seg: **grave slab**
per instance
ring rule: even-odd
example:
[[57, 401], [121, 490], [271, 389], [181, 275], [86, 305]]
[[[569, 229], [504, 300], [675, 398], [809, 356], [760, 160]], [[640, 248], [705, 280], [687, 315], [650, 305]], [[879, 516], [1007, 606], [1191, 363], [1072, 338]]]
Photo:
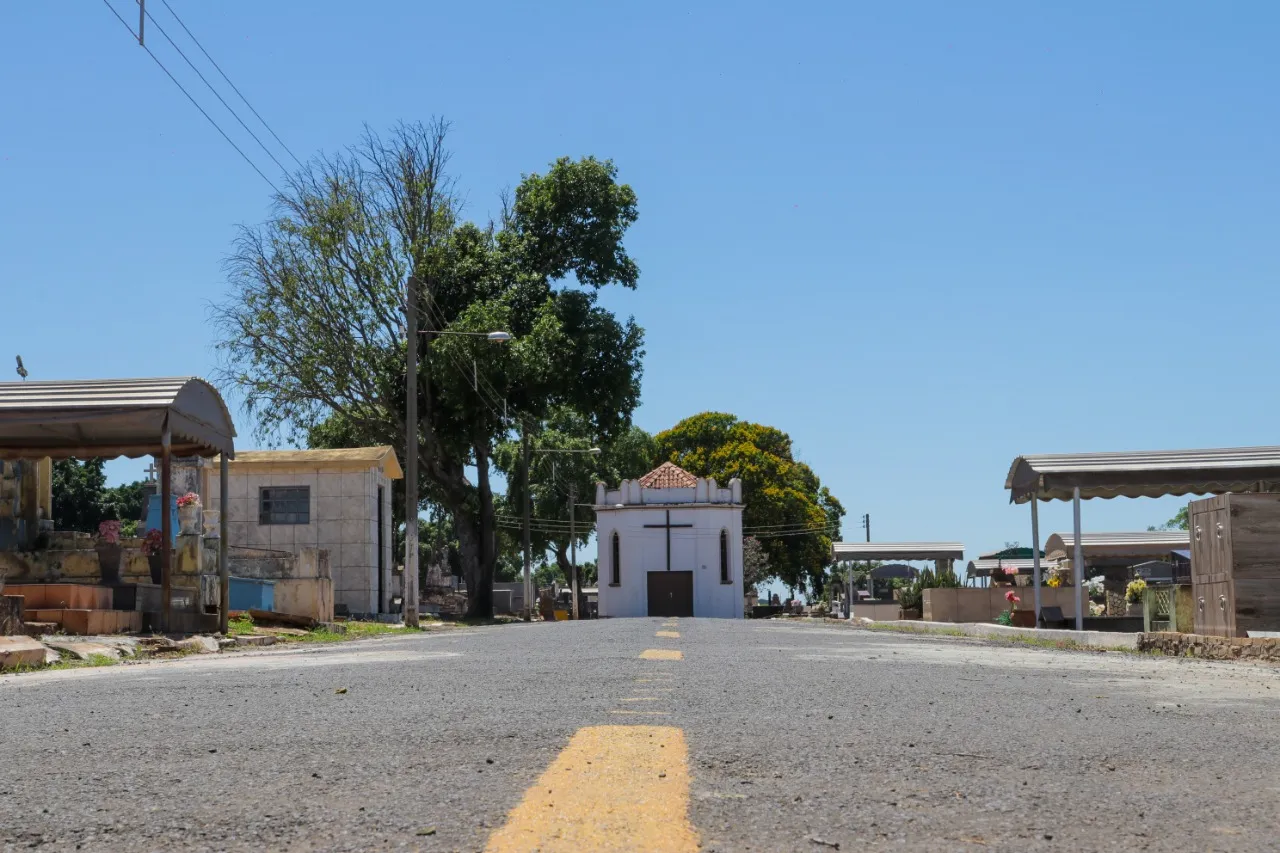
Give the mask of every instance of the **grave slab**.
[[40, 642], [29, 637], [21, 636], [0, 637], [0, 669], [9, 669], [24, 665], [36, 666], [57, 660], [57, 653]]
[[94, 656], [102, 656], [117, 660], [121, 658], [120, 650], [110, 645], [84, 641], [70, 641], [48, 640], [45, 644], [50, 648], [80, 660], [87, 660]]

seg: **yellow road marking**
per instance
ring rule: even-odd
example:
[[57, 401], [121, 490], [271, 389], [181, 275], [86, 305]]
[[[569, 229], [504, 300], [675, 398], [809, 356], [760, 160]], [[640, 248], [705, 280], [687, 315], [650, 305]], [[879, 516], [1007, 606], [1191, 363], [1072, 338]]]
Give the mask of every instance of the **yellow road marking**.
[[510, 813], [504, 826], [490, 837], [485, 853], [584, 851], [653, 851], [657, 853], [697, 853], [698, 837], [688, 819], [689, 783], [686, 742], [682, 731], [672, 726], [598, 726], [581, 729]]
[[665, 676], [660, 676], [658, 677], [633, 679], [635, 683], [668, 683], [674, 681], [673, 677]]
[[682, 652], [678, 650], [662, 649], [648, 649], [641, 653], [640, 658], [647, 660], [683, 660]]
[[668, 622], [661, 623], [661, 627], [677, 627], [677, 621], [670, 621]]
[[675, 631], [657, 631], [655, 636], [661, 638], [673, 638], [678, 639], [680, 636], [679, 632]]
[[629, 697], [620, 699], [621, 702], [638, 702], [657, 701], [661, 701], [663, 697]]
[[670, 716], [669, 712], [621, 709], [608, 711], [610, 714], [619, 715], [654, 716]]

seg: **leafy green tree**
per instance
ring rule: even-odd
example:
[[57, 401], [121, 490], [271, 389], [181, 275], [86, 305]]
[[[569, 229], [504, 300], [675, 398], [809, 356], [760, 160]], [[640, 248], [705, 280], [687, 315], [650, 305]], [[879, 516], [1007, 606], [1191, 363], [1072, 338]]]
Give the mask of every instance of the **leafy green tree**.
[[144, 481], [136, 481], [104, 489], [100, 499], [105, 511], [111, 513], [114, 518], [124, 521], [137, 521], [141, 517], [146, 499], [146, 490]]
[[[559, 408], [551, 414], [532, 449], [530, 470], [531, 512], [531, 546], [535, 561], [550, 552], [566, 584], [571, 577], [570, 499], [582, 504], [594, 502], [596, 482], [617, 483], [623, 479], [639, 477], [654, 467], [655, 447], [652, 435], [633, 425], [608, 442], [596, 443], [593, 425], [573, 408]], [[507, 477], [508, 493], [503, 505], [503, 519], [510, 527], [517, 560], [521, 558], [521, 534], [523, 492], [520, 442], [512, 440], [498, 446], [494, 454], [495, 466]], [[580, 549], [593, 535], [594, 517], [582, 505], [576, 509], [576, 544]], [[586, 453], [594, 447], [599, 447], [600, 454]]]
[[106, 480], [103, 468], [105, 460], [99, 459], [78, 460], [74, 459], [54, 460], [52, 473], [53, 521], [56, 530], [96, 533], [99, 524], [104, 518], [102, 500]]
[[656, 435], [659, 458], [670, 460], [696, 476], [716, 478], [721, 484], [736, 476], [742, 480], [744, 491], [744, 532], [759, 537], [773, 573], [790, 587], [812, 586], [819, 593], [825, 583], [825, 574], [830, 558], [832, 540], [839, 537], [840, 523], [845, 510], [808, 465], [793, 459], [791, 437], [776, 428], [739, 420], [732, 414], [708, 412], [685, 419], [669, 430]]
[[[421, 508], [436, 507], [449, 515], [468, 592], [468, 616], [487, 617], [492, 613], [492, 584], [499, 557], [498, 500], [491, 483], [493, 448], [521, 429], [534, 433], [551, 412], [563, 406], [579, 412], [603, 440], [626, 430], [639, 395], [642, 332], [633, 321], [622, 322], [597, 304], [597, 289], [610, 284], [635, 287], [639, 270], [621, 243], [636, 214], [636, 197], [607, 160], [561, 158], [544, 174], [525, 175], [497, 221], [481, 225], [463, 221], [448, 169], [447, 123], [399, 125], [386, 139], [368, 130], [360, 144], [301, 169], [276, 199], [277, 213], [264, 224], [243, 229], [228, 262], [232, 294], [213, 311], [221, 332], [222, 377], [240, 390], [263, 438], [288, 437], [320, 448], [383, 443], [405, 448], [405, 294], [411, 290], [424, 345], [416, 382]], [[443, 335], [439, 332], [485, 332], [497, 329], [513, 333], [512, 343], [496, 347], [481, 336]]]
[[1175, 516], [1159, 527], [1150, 527], [1147, 529], [1153, 531], [1160, 530], [1164, 531], [1185, 530], [1189, 530], [1189, 508], [1186, 506], [1182, 506]]

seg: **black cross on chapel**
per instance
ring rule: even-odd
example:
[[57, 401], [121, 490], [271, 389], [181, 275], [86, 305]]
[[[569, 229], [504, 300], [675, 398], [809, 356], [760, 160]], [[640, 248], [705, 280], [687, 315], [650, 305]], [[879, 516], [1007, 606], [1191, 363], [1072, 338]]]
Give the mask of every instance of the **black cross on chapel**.
[[664, 528], [666, 532], [666, 570], [671, 572], [671, 528], [691, 528], [695, 525], [691, 523], [686, 523], [672, 524], [670, 520], [670, 510], [665, 511], [665, 523], [661, 524], [645, 524], [644, 528]]

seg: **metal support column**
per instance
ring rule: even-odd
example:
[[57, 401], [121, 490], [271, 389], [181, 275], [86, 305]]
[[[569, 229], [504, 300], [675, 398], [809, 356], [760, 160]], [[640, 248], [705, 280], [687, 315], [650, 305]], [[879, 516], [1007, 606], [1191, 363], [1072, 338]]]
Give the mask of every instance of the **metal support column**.
[[1039, 623], [1041, 608], [1041, 596], [1042, 576], [1038, 519], [1038, 499], [1033, 495], [1031, 502], [1032, 545], [1033, 555], [1034, 608], [1036, 617], [1036, 626], [1039, 627]]
[[1074, 537], [1073, 572], [1075, 585], [1076, 631], [1083, 630], [1083, 557], [1081, 523], [1080, 488], [1076, 486], [1073, 493]]
[[230, 602], [229, 589], [228, 543], [229, 471], [229, 459], [226, 449], [220, 454], [220, 471], [219, 475], [220, 491], [219, 499], [220, 507], [218, 559], [219, 590], [220, 594], [219, 613], [219, 631], [225, 636], [228, 632]]
[[171, 586], [173, 551], [173, 536], [172, 521], [170, 509], [172, 497], [171, 470], [171, 434], [167, 416], [165, 417], [161, 441], [161, 481], [160, 486], [161, 508], [161, 531], [163, 543], [162, 553], [162, 574], [161, 631], [169, 631], [171, 624]]

